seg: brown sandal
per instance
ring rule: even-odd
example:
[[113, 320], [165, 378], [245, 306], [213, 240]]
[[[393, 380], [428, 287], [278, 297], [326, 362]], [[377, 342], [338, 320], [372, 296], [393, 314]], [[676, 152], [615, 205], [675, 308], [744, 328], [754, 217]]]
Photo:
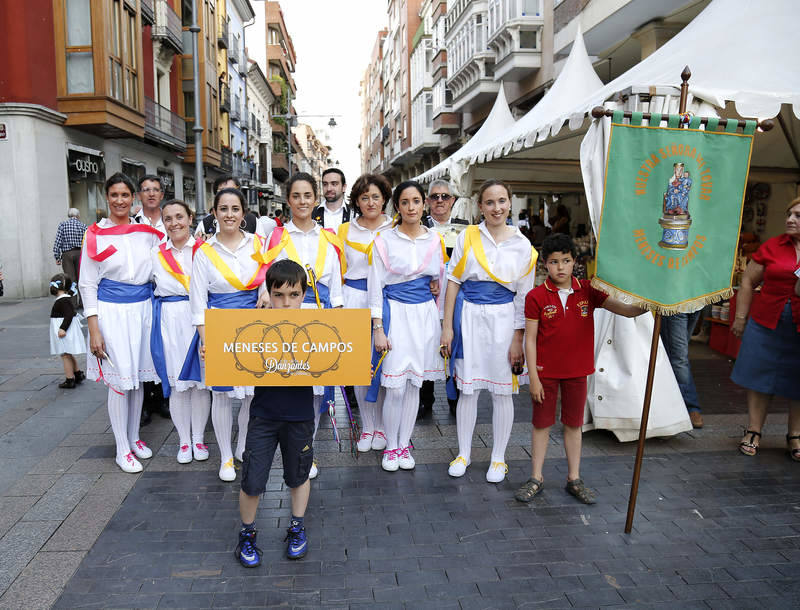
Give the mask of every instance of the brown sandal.
[[739, 445], [739, 449], [742, 454], [749, 456], [755, 456], [757, 452], [758, 446], [754, 444], [755, 437], [761, 437], [761, 434], [762, 433], [750, 430], [746, 430], [745, 433], [750, 435], [750, 441], [741, 441]]
[[584, 504], [594, 504], [596, 501], [594, 492], [586, 487], [581, 479], [576, 479], [571, 481], [567, 481], [565, 488], [567, 492], [575, 497]]
[[530, 477], [515, 493], [515, 499], [526, 503], [531, 501], [541, 490], [543, 486], [543, 481]]
[[792, 436], [787, 434], [786, 438], [787, 440], [787, 444], [789, 448], [789, 454], [792, 460], [800, 462], [800, 448], [791, 448], [791, 440], [800, 440], [800, 435]]

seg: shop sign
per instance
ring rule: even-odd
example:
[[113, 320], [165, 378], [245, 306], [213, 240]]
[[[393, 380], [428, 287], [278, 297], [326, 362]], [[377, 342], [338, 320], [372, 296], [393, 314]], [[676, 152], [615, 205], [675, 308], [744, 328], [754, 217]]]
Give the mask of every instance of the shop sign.
[[99, 156], [72, 150], [68, 150], [68, 175], [70, 180], [75, 181], [82, 180], [103, 181], [105, 174], [105, 167], [103, 158]]

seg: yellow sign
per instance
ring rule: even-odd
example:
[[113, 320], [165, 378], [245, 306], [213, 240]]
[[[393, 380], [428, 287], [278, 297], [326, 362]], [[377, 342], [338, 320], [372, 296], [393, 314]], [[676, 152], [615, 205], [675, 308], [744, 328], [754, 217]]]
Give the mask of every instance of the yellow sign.
[[250, 386], [369, 385], [371, 348], [370, 313], [369, 309], [208, 309], [205, 320], [206, 358], [206, 384], [210, 386]]

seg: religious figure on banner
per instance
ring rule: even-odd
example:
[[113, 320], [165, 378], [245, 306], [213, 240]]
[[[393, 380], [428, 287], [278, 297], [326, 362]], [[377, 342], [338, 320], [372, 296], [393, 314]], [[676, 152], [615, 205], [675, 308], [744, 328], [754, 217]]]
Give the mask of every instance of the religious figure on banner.
[[689, 212], [689, 197], [692, 184], [692, 180], [683, 163], [675, 163], [673, 167], [674, 171], [668, 182], [666, 191], [663, 196], [662, 217], [658, 220], [663, 230], [662, 239], [659, 243], [661, 247], [669, 249], [687, 249], [689, 239], [689, 231], [692, 221]]

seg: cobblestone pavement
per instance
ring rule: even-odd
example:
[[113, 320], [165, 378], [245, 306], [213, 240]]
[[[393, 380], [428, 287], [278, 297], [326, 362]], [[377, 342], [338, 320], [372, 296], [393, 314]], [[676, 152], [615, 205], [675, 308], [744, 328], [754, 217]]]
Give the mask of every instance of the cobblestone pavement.
[[585, 435], [583, 477], [598, 493], [598, 504], [585, 508], [562, 490], [566, 468], [560, 436], [555, 434], [545, 469], [546, 488], [529, 506], [513, 501], [513, 490], [529, 473], [530, 405], [526, 394], [517, 398], [514, 428], [508, 452], [509, 480], [496, 486], [485, 482], [491, 443], [491, 409], [484, 397], [473, 442], [473, 462], [463, 479], [450, 479], [445, 471], [456, 446], [455, 425], [438, 386], [436, 411], [415, 430], [415, 472], [382, 473], [377, 455], [364, 455], [356, 463], [347, 451], [338, 452], [329, 428], [322, 429], [316, 444], [322, 472], [313, 485], [307, 525], [311, 548], [305, 560], [291, 563], [282, 557], [289, 500], [276, 467], [256, 519], [265, 563], [256, 570], [241, 569], [233, 555], [238, 524], [237, 486], [217, 479], [218, 456], [210, 426], [207, 433], [212, 459], [183, 466], [176, 463], [177, 439], [169, 421], [157, 418], [141, 434], [157, 452], [140, 475], [122, 474], [116, 466], [103, 388], [90, 382], [73, 391], [59, 390], [61, 362], [47, 355], [48, 298], [0, 304], [0, 608], [93, 607], [262, 607], [266, 606], [420, 608], [591, 607], [615, 605], [733, 608], [798, 607], [800, 598], [800, 470], [788, 459], [783, 441], [786, 405], [777, 400], [757, 458], [746, 458], [735, 451], [743, 410], [741, 392], [726, 379], [731, 364], [701, 347], [692, 354], [702, 401], [707, 405], [706, 428], [667, 439], [648, 440], [633, 534], [623, 534], [635, 444], [621, 444], [605, 431]]

